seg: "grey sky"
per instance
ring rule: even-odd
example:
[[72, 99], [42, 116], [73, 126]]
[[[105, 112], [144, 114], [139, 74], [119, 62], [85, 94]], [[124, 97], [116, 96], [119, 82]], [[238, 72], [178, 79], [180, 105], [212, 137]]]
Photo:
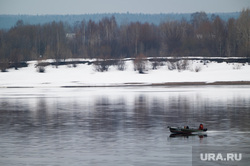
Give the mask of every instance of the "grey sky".
[[191, 13], [199, 11], [204, 11], [208, 13], [219, 12], [231, 12], [240, 11], [244, 8], [250, 8], [250, 0], [0, 0], [0, 14], [30, 14], [34, 15], [39, 14], [67, 14], [108, 13], [124, 13], [128, 12], [133, 13]]

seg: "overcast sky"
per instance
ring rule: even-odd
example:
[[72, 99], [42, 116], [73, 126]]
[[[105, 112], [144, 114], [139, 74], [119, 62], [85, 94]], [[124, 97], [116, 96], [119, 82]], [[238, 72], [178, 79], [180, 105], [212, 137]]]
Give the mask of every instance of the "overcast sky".
[[240, 11], [244, 8], [250, 8], [250, 0], [0, 0], [0, 14], [30, 14], [34, 15], [39, 14], [39, 15], [46, 14], [72, 14], [113, 13], [115, 12], [120, 13], [125, 13], [127, 12], [134, 13], [191, 13], [199, 11], [204, 11], [208, 13], [221, 12], [233, 12]]

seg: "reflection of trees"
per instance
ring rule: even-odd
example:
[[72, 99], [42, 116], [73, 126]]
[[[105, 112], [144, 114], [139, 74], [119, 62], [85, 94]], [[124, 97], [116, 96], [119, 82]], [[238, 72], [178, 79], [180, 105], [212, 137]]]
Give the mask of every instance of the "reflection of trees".
[[37, 125], [42, 125], [48, 123], [47, 107], [47, 103], [45, 99], [41, 98], [36, 102], [38, 102], [36, 108], [36, 118], [35, 116], [36, 122], [39, 124]]
[[193, 114], [193, 113], [190, 108], [192, 107], [193, 103], [190, 98], [190, 96], [181, 95], [177, 94], [179, 95], [173, 95], [169, 97], [168, 102], [167, 109], [170, 114], [169, 115], [173, 118], [168, 120], [170, 120], [170, 123], [183, 123], [183, 122], [187, 123], [189, 118], [192, 118]]
[[139, 96], [135, 98], [134, 111], [134, 115], [133, 119], [136, 126], [140, 128], [147, 128], [147, 125], [151, 124], [150, 123], [149, 110], [147, 102], [147, 97], [144, 95], [139, 95]]
[[[136, 129], [143, 131], [156, 127], [163, 127], [169, 125], [183, 125], [187, 122], [191, 126], [201, 122], [207, 122], [207, 125], [223, 128], [240, 128], [249, 129], [250, 125], [249, 118], [250, 118], [249, 109], [249, 98], [245, 96], [230, 96], [219, 99], [215, 99], [205, 96], [201, 93], [178, 93], [172, 92], [159, 95], [156, 93], [140, 93], [133, 96], [123, 96], [115, 97], [111, 95], [100, 95], [91, 99], [79, 98], [34, 98], [8, 99], [0, 100], [0, 129], [8, 131], [9, 130], [21, 133], [29, 134], [35, 131], [41, 134], [45, 133], [50, 135], [62, 135], [65, 131], [69, 135], [73, 134], [77, 132], [93, 134], [98, 133], [108, 133], [114, 136], [116, 132], [125, 131]], [[129, 100], [133, 102], [128, 103]]]
[[32, 120], [30, 117], [31, 113], [29, 109], [27, 109], [27, 105], [21, 101], [24, 101], [20, 99], [13, 99], [11, 100], [1, 100], [0, 103], [0, 123], [2, 127], [3, 125], [5, 129], [9, 130], [14, 129], [19, 132], [26, 132], [28, 127], [31, 123], [32, 125]]
[[90, 130], [93, 131], [108, 131], [106, 132], [113, 131], [117, 131], [122, 122], [122, 121], [126, 112], [124, 105], [125, 107], [125, 102], [123, 98], [121, 99], [115, 100], [111, 100], [107, 97], [106, 96], [102, 96], [102, 97], [96, 99], [93, 108], [93, 110], [91, 110], [89, 119], [87, 119], [89, 123]]

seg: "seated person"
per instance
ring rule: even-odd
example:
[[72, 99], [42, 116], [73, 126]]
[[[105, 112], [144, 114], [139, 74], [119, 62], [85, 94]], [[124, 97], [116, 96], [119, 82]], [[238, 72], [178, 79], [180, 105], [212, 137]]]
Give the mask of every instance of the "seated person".
[[199, 129], [199, 130], [203, 130], [203, 124], [200, 124]]

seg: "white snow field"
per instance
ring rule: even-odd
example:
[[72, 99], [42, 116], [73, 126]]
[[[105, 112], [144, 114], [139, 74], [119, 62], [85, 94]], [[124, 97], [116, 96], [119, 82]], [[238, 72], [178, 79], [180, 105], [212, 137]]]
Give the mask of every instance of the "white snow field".
[[[230, 82], [231, 81], [250, 81], [250, 65], [247, 63], [243, 64], [237, 63], [230, 63], [222, 62], [224, 63], [211, 62], [204, 64], [203, 62], [196, 60], [189, 60], [189, 69], [181, 71], [175, 70], [169, 70], [166, 64], [164, 66], [160, 66], [157, 70], [152, 70], [151, 62], [147, 64], [147, 70], [143, 75], [134, 70], [133, 60], [127, 60], [125, 63], [126, 69], [123, 71], [119, 71], [115, 66], [111, 66], [107, 72], [96, 72], [93, 65], [83, 64], [79, 64], [75, 67], [65, 65], [56, 67], [51, 65], [45, 67], [45, 73], [38, 73], [36, 67], [37, 61], [30, 61], [28, 67], [20, 68], [18, 70], [12, 69], [8, 69], [8, 72], [0, 72], [0, 88], [11, 87], [50, 87], [73, 86], [113, 86], [136, 85], [146, 85], [166, 83], [197, 82], [203, 82], [208, 83], [222, 81]], [[195, 68], [200, 68], [200, 72], [195, 72]]]

